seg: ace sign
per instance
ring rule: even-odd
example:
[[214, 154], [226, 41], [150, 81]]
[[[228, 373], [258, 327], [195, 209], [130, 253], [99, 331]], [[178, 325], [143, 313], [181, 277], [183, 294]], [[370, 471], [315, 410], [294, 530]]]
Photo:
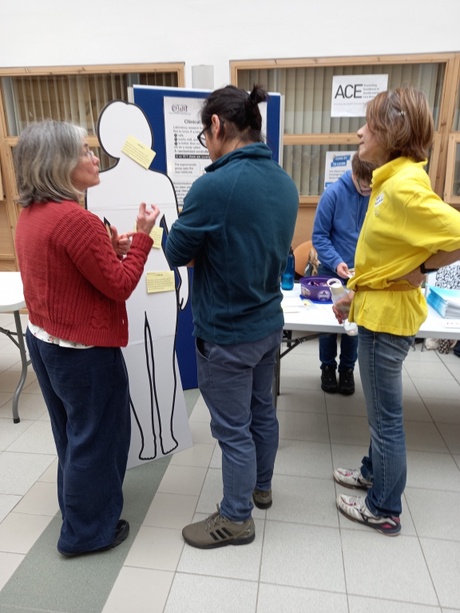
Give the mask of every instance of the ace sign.
[[386, 90], [388, 85], [388, 75], [342, 75], [333, 77], [332, 82], [331, 117], [365, 117], [365, 108], [366, 104], [379, 93]]

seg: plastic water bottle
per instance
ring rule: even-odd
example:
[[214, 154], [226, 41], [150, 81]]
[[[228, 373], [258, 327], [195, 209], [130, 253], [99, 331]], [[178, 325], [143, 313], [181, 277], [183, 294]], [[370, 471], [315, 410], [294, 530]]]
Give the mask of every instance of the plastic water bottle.
[[295, 270], [295, 257], [291, 246], [290, 249], [285, 270], [281, 277], [281, 288], [284, 290], [292, 290], [294, 286]]
[[[334, 304], [341, 298], [349, 293], [339, 279], [333, 278], [327, 281], [327, 284], [331, 292], [331, 297]], [[356, 336], [358, 333], [358, 326], [353, 322], [349, 322], [346, 317], [343, 322], [344, 329], [347, 335], [352, 336]], [[348, 315], [349, 307], [341, 307], [341, 311], [343, 315]]]

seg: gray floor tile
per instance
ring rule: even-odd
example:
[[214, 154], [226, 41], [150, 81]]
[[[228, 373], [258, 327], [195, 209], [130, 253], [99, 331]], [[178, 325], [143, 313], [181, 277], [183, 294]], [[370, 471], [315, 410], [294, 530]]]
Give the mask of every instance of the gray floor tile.
[[[348, 530], [342, 530], [342, 543], [347, 589], [349, 594], [365, 596], [391, 600], [398, 600], [429, 605], [439, 605], [437, 597], [424, 556], [417, 538], [402, 535], [397, 537], [390, 538], [368, 529], [367, 533]], [[369, 570], [375, 568], [375, 573]]]
[[267, 510], [267, 519], [288, 522], [320, 526], [338, 527], [338, 519], [334, 501], [335, 495], [334, 482], [330, 479], [318, 479], [280, 475], [275, 475], [273, 481], [273, 506]]
[[435, 490], [460, 491], [460, 473], [456, 464], [451, 454], [422, 452], [409, 450], [407, 454], [408, 474], [408, 478], [407, 485], [410, 487]]
[[330, 592], [345, 593], [345, 582], [339, 529], [326, 527], [305, 525], [267, 520], [262, 558], [262, 565], [260, 577], [261, 582], [271, 584], [322, 590]]
[[359, 597], [351, 595], [348, 600], [349, 604], [349, 613], [369, 613], [370, 610], [373, 613], [442, 613], [441, 607], [415, 604], [410, 602], [399, 602], [381, 599]]
[[348, 613], [347, 598], [345, 594], [340, 594], [301, 588], [290, 587], [261, 583], [259, 589], [258, 604], [257, 612], [263, 613]]
[[326, 415], [314, 413], [302, 413], [291, 411], [281, 411], [277, 414], [280, 427], [280, 438], [295, 440], [300, 440], [322, 442], [326, 443], [329, 442], [329, 433]]
[[[460, 542], [460, 526], [457, 513], [452, 511], [460, 509], [460, 492], [456, 492], [434, 491], [430, 489], [417, 489], [409, 487], [405, 489], [405, 496], [419, 537], [425, 537], [438, 539], [442, 539]], [[460, 589], [460, 574], [459, 576], [459, 591]]]
[[223, 613], [255, 613], [256, 607], [258, 586], [257, 582], [235, 580], [211, 576], [207, 577], [190, 574], [179, 573], [175, 576], [164, 612], [165, 613], [212, 613], [218, 612]]
[[431, 576], [439, 598], [442, 607], [460, 609], [460, 543], [433, 539], [421, 538], [421, 544]]
[[305, 477], [312, 477], [322, 479], [330, 479], [332, 470], [331, 449], [329, 444], [310, 441], [299, 441], [288, 439], [280, 439], [278, 451], [274, 471], [276, 475], [285, 475]]

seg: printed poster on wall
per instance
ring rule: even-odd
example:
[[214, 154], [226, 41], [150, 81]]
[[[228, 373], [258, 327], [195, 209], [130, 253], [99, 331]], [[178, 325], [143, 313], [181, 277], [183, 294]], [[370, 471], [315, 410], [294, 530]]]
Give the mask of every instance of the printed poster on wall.
[[355, 152], [330, 152], [326, 152], [325, 173], [325, 179], [324, 188], [326, 188], [340, 178], [347, 170], [351, 170], [352, 166], [351, 162]]
[[171, 178], [175, 188], [179, 207], [183, 206], [183, 200], [195, 179], [203, 174], [205, 167], [211, 163], [208, 150], [200, 144], [197, 138], [202, 128], [200, 113], [205, 98], [164, 97], [164, 113], [167, 175]]
[[[204, 174], [206, 167], [212, 163], [207, 149], [201, 145], [197, 138], [202, 129], [200, 113], [205, 98], [195, 98], [173, 97], [166, 96], [164, 100], [164, 121], [166, 152], [166, 172], [173, 182], [176, 192], [179, 207], [183, 207], [183, 200], [195, 179]], [[259, 108], [262, 118], [262, 132], [266, 135], [267, 119], [267, 102], [259, 103]]]
[[365, 105], [379, 93], [387, 90], [388, 84], [388, 75], [383, 74], [381, 75], [345, 75], [333, 76], [332, 83], [331, 117], [365, 117]]

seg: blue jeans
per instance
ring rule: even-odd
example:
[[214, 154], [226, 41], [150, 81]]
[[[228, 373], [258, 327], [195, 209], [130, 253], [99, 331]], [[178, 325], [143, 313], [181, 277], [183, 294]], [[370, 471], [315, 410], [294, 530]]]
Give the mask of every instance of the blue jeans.
[[413, 336], [398, 336], [390, 334], [373, 332], [359, 325], [359, 366], [362, 385], [366, 402], [371, 439], [368, 456], [363, 458], [361, 470], [363, 477], [374, 482], [367, 494], [366, 503], [371, 512], [378, 516], [399, 516], [402, 509], [401, 497], [405, 487], [407, 470], [405, 435], [404, 431], [402, 397], [402, 368], [404, 360], [414, 340]]
[[[341, 372], [351, 369], [353, 370], [358, 356], [358, 336], [348, 336], [345, 331], [341, 334], [339, 364], [338, 370]], [[319, 339], [319, 354], [321, 365], [329, 365], [337, 368], [337, 346], [338, 334], [322, 334]]]
[[223, 498], [220, 507], [222, 515], [233, 521], [244, 521], [250, 517], [253, 508], [252, 493], [254, 489], [270, 490], [279, 437], [279, 427], [272, 392], [274, 369], [283, 331], [279, 329], [264, 339], [254, 342], [229, 345], [216, 345], [197, 338], [196, 347], [198, 382], [200, 390], [210, 412], [212, 434], [218, 441], [222, 451]]
[[[340, 341], [339, 372], [345, 371], [349, 369], [354, 369], [358, 354], [358, 336], [349, 336], [344, 331], [342, 335], [334, 334], [324, 334], [319, 337], [319, 358], [322, 365], [337, 367], [337, 342], [340, 335]], [[338, 276], [335, 271], [325, 266], [318, 266], [318, 275], [332, 277], [339, 279], [345, 285], [346, 281]]]
[[122, 485], [126, 469], [130, 439], [130, 418], [128, 380], [125, 364], [120, 348], [106, 348], [70, 349], [51, 344], [38, 339], [28, 329], [26, 335], [31, 361], [48, 409], [58, 456], [58, 498], [63, 522], [57, 549], [69, 553], [89, 551], [110, 545], [113, 541], [123, 505]]

